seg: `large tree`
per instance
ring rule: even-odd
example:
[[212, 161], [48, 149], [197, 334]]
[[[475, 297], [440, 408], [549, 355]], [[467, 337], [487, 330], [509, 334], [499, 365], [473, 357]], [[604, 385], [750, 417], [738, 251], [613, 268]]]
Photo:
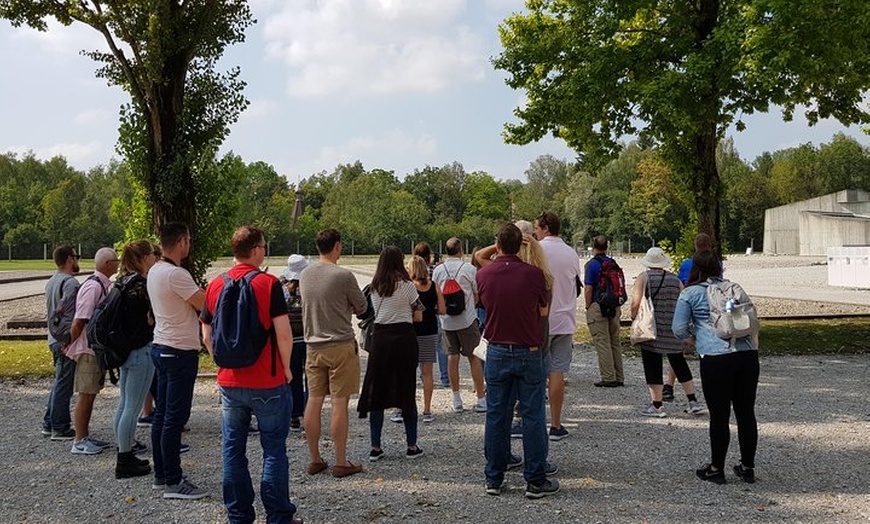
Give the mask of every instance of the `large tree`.
[[811, 125], [821, 118], [833, 117], [846, 124], [868, 122], [870, 115], [862, 103], [862, 93], [870, 87], [870, 2], [863, 0], [694, 0], [527, 0], [528, 13], [512, 14], [499, 28], [504, 51], [493, 61], [496, 67], [509, 73], [508, 86], [526, 91], [528, 103], [514, 111], [521, 121], [506, 125], [505, 136], [510, 143], [528, 143], [551, 133], [585, 156], [615, 153], [620, 137], [636, 134], [661, 144], [663, 154], [692, 196], [700, 230], [719, 238], [721, 185], [716, 163], [716, 147], [730, 124], [742, 129], [741, 116], [768, 110], [772, 103], [782, 106], [785, 119], [791, 119], [796, 109], [803, 108]]
[[216, 73], [215, 66], [227, 46], [244, 40], [244, 31], [253, 22], [246, 0], [0, 0], [0, 17], [7, 18], [16, 26], [25, 24], [39, 30], [47, 30], [47, 19], [53, 18], [65, 25], [82, 23], [98, 31], [106, 41], [109, 52], [95, 51], [86, 54], [102, 65], [96, 74], [130, 94], [131, 103], [122, 108], [119, 148], [126, 158], [150, 208], [152, 231], [165, 222], [178, 221], [188, 224], [199, 241], [193, 244], [192, 258], [195, 275], [202, 276], [206, 266], [224, 243], [216, 231], [202, 230], [217, 203], [206, 188], [221, 165], [215, 161], [217, 149], [248, 102], [241, 94], [243, 85], [237, 68], [225, 73]]

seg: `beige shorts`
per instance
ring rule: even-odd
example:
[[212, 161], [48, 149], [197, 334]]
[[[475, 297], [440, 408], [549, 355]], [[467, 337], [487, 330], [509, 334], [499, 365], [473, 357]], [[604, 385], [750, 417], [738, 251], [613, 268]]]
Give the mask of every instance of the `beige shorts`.
[[356, 340], [351, 340], [313, 349], [308, 347], [306, 363], [306, 374], [308, 382], [309, 397], [324, 397], [329, 395], [333, 398], [348, 398], [359, 393], [360, 383], [360, 365], [358, 349]]
[[83, 354], [77, 357], [74, 381], [74, 388], [76, 393], [97, 395], [105, 384], [105, 372], [100, 367], [95, 356], [88, 354]]
[[460, 354], [467, 357], [471, 357], [474, 350], [480, 342], [481, 336], [479, 328], [479, 322], [476, 318], [471, 325], [466, 328], [455, 331], [444, 330], [442, 334], [442, 351], [449, 355], [453, 355]]

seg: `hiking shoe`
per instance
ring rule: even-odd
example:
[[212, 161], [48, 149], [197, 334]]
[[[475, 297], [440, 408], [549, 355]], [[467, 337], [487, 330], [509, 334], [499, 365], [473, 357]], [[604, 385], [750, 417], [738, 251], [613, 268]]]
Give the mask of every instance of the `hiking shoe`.
[[131, 449], [131, 450], [134, 455], [137, 454], [141, 454], [147, 451], [148, 449], [147, 445], [137, 440], [134, 440], [134, 443]]
[[510, 434], [511, 438], [517, 439], [522, 438], [522, 425], [521, 420], [516, 420], [512, 425]]
[[558, 473], [559, 469], [557, 465], [546, 462], [545, 467], [545, 474], [546, 476], [550, 476], [554, 475]]
[[506, 467], [507, 471], [518, 468], [522, 466], [524, 462], [523, 457], [511, 453], [509, 456]]
[[404, 421], [402, 413], [400, 410], [395, 410], [390, 417], [390, 421], [397, 423], [401, 423]]
[[291, 419], [290, 426], [290, 431], [293, 432], [301, 432], [302, 430], [302, 426], [301, 421], [299, 417], [294, 417]]
[[165, 479], [164, 477], [159, 477], [155, 476], [152, 485], [152, 489], [158, 490], [157, 489], [163, 490], [166, 486]]
[[561, 440], [566, 437], [569, 433], [561, 424], [558, 428], [554, 427], [550, 427], [549, 432], [549, 441], [557, 441]]
[[463, 404], [461, 400], [454, 400], [453, 405], [453, 409], [454, 413], [462, 413], [464, 410]]
[[378, 461], [383, 458], [385, 454], [383, 450], [384, 449], [375, 450], [377, 449], [372, 449], [370, 452], [369, 458], [370, 462], [374, 462]]
[[94, 455], [98, 454], [102, 452], [104, 448], [100, 447], [95, 444], [89, 439], [85, 438], [80, 441], [74, 441], [71, 448], [71, 454], [90, 455]]
[[498, 496], [501, 494], [504, 483], [503, 482], [498, 484], [492, 483], [487, 481], [485, 486], [486, 494], [493, 496]]
[[431, 413], [423, 413], [422, 418], [422, 422], [425, 423], [431, 423], [435, 421], [435, 416]]
[[640, 414], [644, 416], [661, 418], [666, 417], [666, 413], [662, 407], [657, 408], [650, 404], [640, 411]]
[[538, 499], [550, 495], [552, 495], [559, 492], [560, 488], [559, 482], [554, 479], [547, 479], [537, 485], [534, 485], [530, 483], [526, 486], [525, 497], [532, 499]]
[[173, 499], [196, 500], [204, 498], [208, 496], [208, 493], [203, 489], [198, 487], [185, 478], [183, 478], [179, 484], [165, 486], [163, 497], [165, 499]]
[[152, 426], [153, 422], [153, 415], [149, 415], [147, 416], [143, 416], [139, 417], [137, 423], [137, 427], [144, 428], [148, 428]]
[[674, 401], [675, 397], [674, 396], [674, 386], [665, 384], [667, 385], [663, 385], [662, 394], [662, 400], [667, 402]]
[[75, 439], [75, 430], [72, 428], [70, 428], [66, 430], [51, 430], [50, 435], [50, 440], [55, 441], [67, 441]]
[[190, 445], [185, 443], [180, 443], [179, 454], [189, 452], [191, 449]]
[[607, 381], [601, 380], [603, 381], [595, 382], [593, 385], [596, 387], [611, 388], [619, 387], [620, 383], [616, 381]]
[[41, 435], [44, 437], [49, 437], [52, 435], [53, 431], [51, 428], [47, 427], [42, 427], [41, 430]]
[[700, 469], [696, 470], [697, 477], [703, 480], [715, 483], [715, 484], [722, 485], [726, 483], [726, 481], [723, 470], [713, 471], [711, 464], [706, 464]]
[[100, 440], [95, 438], [91, 436], [87, 436], [82, 440], [87, 440], [94, 444], [102, 449], [107, 449], [111, 447], [111, 444], [107, 441]]
[[424, 454], [423, 449], [418, 446], [413, 447], [415, 448], [408, 448], [405, 455], [407, 459], [414, 459], [418, 458]]
[[483, 398], [482, 399], [478, 399], [478, 400], [473, 407], [473, 411], [477, 413], [486, 413], [487, 411], [487, 407], [486, 400], [487, 399]]
[[742, 465], [742, 463], [738, 463], [737, 465], [733, 466], [733, 470], [736, 475], [746, 483], [754, 483], [755, 481], [754, 468], [747, 468]]
[[697, 401], [689, 401], [688, 406], [684, 411], [687, 413], [694, 415], [699, 415], [703, 413], [704, 407]]

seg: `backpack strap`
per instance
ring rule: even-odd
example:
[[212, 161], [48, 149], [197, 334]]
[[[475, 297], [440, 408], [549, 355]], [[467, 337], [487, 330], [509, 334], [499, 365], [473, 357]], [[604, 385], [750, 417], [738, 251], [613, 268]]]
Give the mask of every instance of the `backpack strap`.
[[[654, 300], [658, 293], [661, 289], [666, 276], [666, 273], [663, 269], [661, 279], [654, 293], [651, 293], [651, 299], [653, 299]], [[648, 277], [647, 279], [647, 284], [649, 287], [649, 279]], [[648, 276], [649, 278], [649, 272], [647, 272]]]

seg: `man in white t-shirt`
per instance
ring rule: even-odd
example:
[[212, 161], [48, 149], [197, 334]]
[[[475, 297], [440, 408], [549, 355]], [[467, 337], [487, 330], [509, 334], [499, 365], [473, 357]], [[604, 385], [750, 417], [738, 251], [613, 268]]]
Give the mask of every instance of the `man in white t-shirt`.
[[461, 413], [464, 409], [459, 389], [459, 368], [460, 354], [468, 358], [477, 400], [473, 408], [475, 412], [486, 413], [486, 403], [482, 362], [472, 353], [479, 343], [481, 335], [475, 305], [478, 300], [478, 294], [475, 267], [463, 260], [464, 251], [460, 239], [452, 237], [444, 244], [448, 258], [433, 271], [432, 279], [443, 292], [446, 281], [453, 279], [458, 283], [464, 294], [465, 302], [464, 309], [456, 315], [443, 315], [439, 316], [443, 334], [442, 346], [448, 355], [448, 373], [453, 396], [453, 408], [455, 413]]
[[155, 478], [154, 487], [164, 489], [163, 497], [169, 499], [199, 499], [208, 496], [206, 491], [196, 486], [182, 474], [180, 459], [181, 435], [183, 427], [190, 415], [194, 386], [197, 374], [200, 347], [198, 312], [203, 308], [204, 294], [188, 271], [180, 266], [182, 260], [188, 256], [192, 239], [186, 225], [178, 223], [167, 223], [160, 227], [160, 241], [164, 257], [148, 270], [147, 287], [155, 320], [152, 354], [157, 378], [156, 403], [151, 431]]
[[568, 432], [561, 423], [561, 416], [565, 393], [565, 376], [569, 372], [573, 354], [573, 336], [576, 326], [576, 307], [581, 279], [579, 255], [559, 237], [560, 227], [560, 218], [552, 212], [544, 212], [535, 220], [535, 234], [544, 253], [553, 278], [552, 299], [549, 311], [549, 331], [550, 365], [548, 380], [548, 394], [550, 406], [550, 420], [549, 439], [556, 442], [567, 436]]

